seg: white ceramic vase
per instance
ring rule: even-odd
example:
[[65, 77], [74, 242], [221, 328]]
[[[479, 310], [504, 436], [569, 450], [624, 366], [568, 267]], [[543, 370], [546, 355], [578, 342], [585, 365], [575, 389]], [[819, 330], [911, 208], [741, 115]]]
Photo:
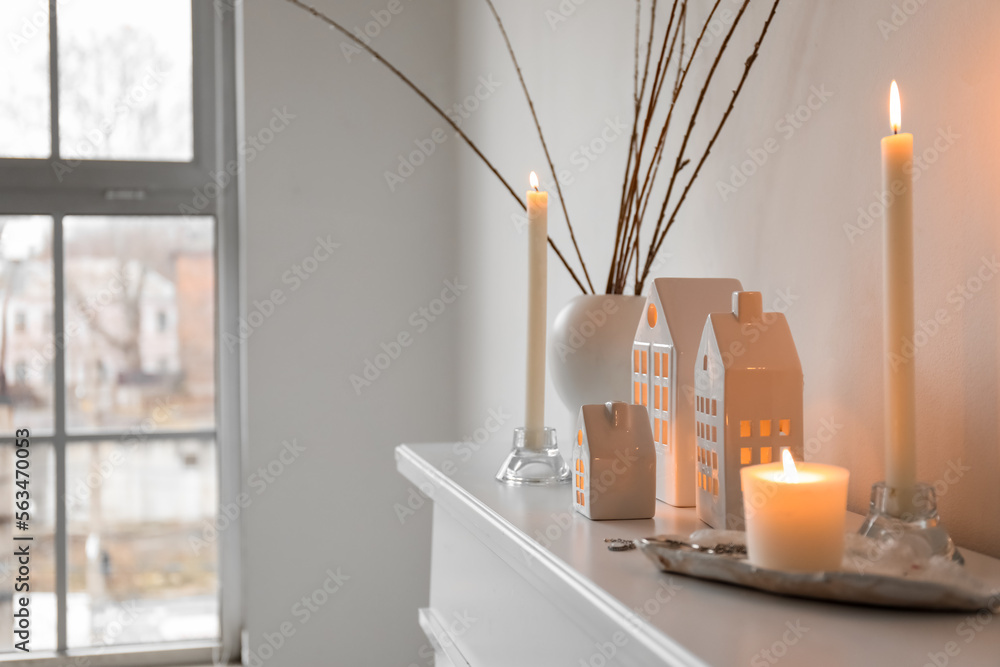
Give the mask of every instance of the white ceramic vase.
[[589, 404], [603, 404], [613, 400], [631, 403], [630, 382], [630, 363], [633, 340], [645, 305], [646, 297], [625, 295], [580, 295], [572, 299], [556, 316], [548, 342], [548, 366], [557, 392], [575, 421], [582, 406]]

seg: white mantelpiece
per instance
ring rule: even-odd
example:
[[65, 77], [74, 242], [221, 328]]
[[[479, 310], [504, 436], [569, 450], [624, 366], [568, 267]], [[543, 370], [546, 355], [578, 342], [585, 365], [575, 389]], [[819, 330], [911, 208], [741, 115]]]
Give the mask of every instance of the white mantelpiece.
[[[436, 652], [438, 664], [571, 666], [607, 664], [624, 665], [768, 665], [824, 667], [934, 664], [929, 653], [956, 665], [994, 665], [1000, 652], [1000, 623], [978, 624], [980, 632], [962, 632], [974, 615], [929, 613], [859, 607], [779, 597], [661, 573], [639, 552], [609, 552], [603, 539], [688, 532], [704, 527], [692, 508], [678, 509], [659, 502], [654, 520], [592, 522], [572, 510], [571, 487], [514, 488], [498, 484], [492, 476], [506, 452], [480, 451], [464, 464], [468, 451], [452, 444], [400, 445], [396, 451], [397, 468], [433, 505], [434, 519], [430, 606], [420, 612], [420, 622]], [[964, 550], [968, 570], [1000, 591], [1000, 561]], [[849, 515], [849, 525], [858, 525], [862, 517]]]

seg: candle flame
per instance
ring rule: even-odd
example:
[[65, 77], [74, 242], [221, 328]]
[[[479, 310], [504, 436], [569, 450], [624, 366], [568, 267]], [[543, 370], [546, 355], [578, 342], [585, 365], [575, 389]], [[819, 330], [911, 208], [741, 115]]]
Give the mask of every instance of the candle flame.
[[784, 469], [784, 478], [786, 482], [793, 483], [799, 482], [797, 469], [791, 454], [789, 450], [785, 449], [782, 454], [782, 461]]
[[537, 191], [539, 187], [539, 183], [537, 175], [535, 171], [531, 171], [529, 179], [530, 184], [533, 189]]
[[890, 123], [894, 134], [898, 133], [901, 127], [901, 109], [898, 86], [894, 79], [891, 84], [890, 97]]

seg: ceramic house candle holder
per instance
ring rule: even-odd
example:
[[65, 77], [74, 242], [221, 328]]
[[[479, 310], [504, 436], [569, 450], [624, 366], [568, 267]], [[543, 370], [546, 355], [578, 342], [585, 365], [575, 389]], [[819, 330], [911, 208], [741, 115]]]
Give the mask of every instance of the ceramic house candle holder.
[[623, 520], [652, 518], [655, 513], [655, 453], [647, 413], [644, 406], [615, 402], [606, 404], [584, 405], [579, 415], [576, 437], [573, 447], [573, 485], [574, 509], [592, 520]]
[[737, 292], [732, 295], [732, 311], [711, 314], [704, 325], [695, 372], [695, 391], [697, 515], [703, 521], [714, 528], [745, 529], [740, 470], [745, 466], [782, 461], [782, 450], [789, 450], [795, 460], [801, 461], [803, 450], [803, 372], [785, 315], [774, 312], [763, 313], [760, 292]]
[[657, 466], [655, 497], [673, 506], [692, 507], [696, 504], [694, 391], [694, 371], [698, 348], [706, 319], [710, 313], [729, 309], [733, 292], [743, 289], [740, 282], [734, 279], [659, 278], [653, 281], [648, 292], [646, 306], [635, 335], [631, 364], [633, 402], [647, 407], [655, 446]]

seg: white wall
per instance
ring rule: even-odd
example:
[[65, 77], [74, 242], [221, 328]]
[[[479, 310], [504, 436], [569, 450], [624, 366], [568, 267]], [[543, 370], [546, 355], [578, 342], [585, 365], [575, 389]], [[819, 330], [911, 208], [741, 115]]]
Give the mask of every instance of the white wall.
[[[895, 77], [903, 90], [903, 127], [914, 133], [918, 151], [931, 148], [940, 131], [959, 135], [916, 183], [916, 315], [929, 321], [940, 308], [948, 319], [918, 351], [919, 477], [941, 483], [940, 512], [959, 544], [1000, 557], [998, 415], [998, 281], [994, 269], [982, 269], [987, 281], [959, 310], [954, 289], [972, 279], [998, 249], [998, 178], [1000, 45], [995, 38], [1000, 6], [991, 0], [940, 1], [852, 0], [844, 2], [783, 2], [743, 96], [664, 248], [668, 256], [656, 275], [731, 276], [764, 293], [766, 305], [785, 292], [796, 297], [787, 312], [805, 372], [806, 438], [817, 436], [826, 418], [841, 426], [812, 458], [851, 468], [850, 508], [864, 512], [871, 483], [883, 478], [881, 334], [881, 235], [879, 226], [851, 240], [846, 232], [880, 187], [879, 139], [887, 133], [887, 85]], [[633, 16], [627, 3], [501, 0], [498, 4], [520, 57], [556, 162], [576, 175], [565, 193], [591, 273], [606, 273], [628, 136], [623, 136], [587, 168], [573, 151], [598, 136], [607, 118], [630, 121]], [[463, 313], [460, 425], [472, 430], [490, 406], [505, 405], [522, 421], [525, 239], [509, 221], [517, 206], [470, 153], [460, 152], [460, 266], [477, 298]], [[479, 75], [493, 73], [504, 85], [468, 126], [519, 191], [529, 170], [547, 171], [502, 44], [482, 3], [460, 4], [457, 91], [467, 90]], [[737, 192], [723, 201], [716, 184], [772, 136], [780, 148]], [[807, 102], [812, 86], [834, 93], [790, 136], [775, 124]], [[577, 291], [551, 256], [550, 317]], [[564, 431], [570, 421], [550, 387], [548, 421]], [[878, 21], [892, 26], [894, 3], [917, 9], [884, 38]], [[545, 13], [563, 6], [577, 9], [553, 30]], [[570, 249], [558, 215], [551, 215], [549, 228], [564, 250]], [[708, 102], [718, 114], [731, 86], [721, 85]], [[765, 3], [754, 2], [753, 24], [763, 23]], [[749, 52], [749, 31], [745, 31], [734, 55]], [[962, 476], [947, 472], [961, 462]]]
[[[472, 435], [495, 409], [513, 415], [489, 445], [506, 449], [510, 427], [523, 420], [525, 239], [510, 220], [518, 207], [453, 135], [393, 194], [382, 177], [399, 155], [442, 124], [394, 80], [367, 58], [345, 63], [338, 36], [283, 2], [246, 3], [246, 131], [254, 136], [282, 106], [297, 117], [249, 164], [247, 186], [247, 307], [279, 288], [288, 299], [249, 338], [249, 476], [279, 456], [282, 440], [295, 438], [308, 449], [258, 495], [246, 513], [247, 627], [254, 650], [286, 621], [296, 630], [270, 664], [425, 664], [414, 608], [426, 603], [429, 518], [426, 506], [400, 526], [393, 504], [405, 502], [408, 490], [393, 468], [395, 443]], [[667, 245], [658, 275], [734, 276], [772, 301], [782, 292], [796, 297], [787, 312], [806, 373], [806, 438], [828, 418], [843, 427], [813, 458], [852, 468], [851, 509], [863, 511], [871, 483], [881, 478], [881, 242], [877, 227], [850, 242], [845, 231], [879, 186], [879, 138], [886, 133], [886, 97], [889, 78], [898, 78], [904, 94], [904, 124], [924, 150], [948, 127], [960, 136], [917, 181], [917, 318], [926, 321], [942, 308], [949, 319], [919, 352], [920, 477], [944, 481], [950, 462], [973, 466], [941, 498], [942, 514], [960, 544], [1000, 556], [999, 489], [997, 287], [991, 278], [959, 312], [948, 297], [953, 288], [971, 279], [997, 248], [997, 161], [1000, 48], [993, 38], [1000, 10], [991, 0], [929, 1], [884, 40], [877, 21], [891, 19], [891, 0], [837, 3], [784, 3], [743, 97]], [[578, 147], [598, 136], [608, 122], [629, 120], [633, 16], [622, 3], [584, 2], [553, 31], [545, 15], [561, 3], [498, 0], [531, 86], [556, 162], [575, 174], [565, 193], [595, 280], [603, 283], [627, 138], [621, 136], [594, 162], [581, 161]], [[545, 171], [527, 111], [494, 25], [482, 2], [403, 1], [403, 9], [373, 42], [448, 105], [475, 94], [481, 76], [498, 83], [463, 124], [520, 192], [530, 169]], [[414, 343], [358, 396], [348, 379], [400, 332], [411, 332]], [[781, 148], [724, 202], [715, 184], [771, 136]], [[295, 292], [281, 277], [328, 234], [343, 246]], [[408, 319], [455, 276], [469, 289], [422, 333]], [[327, 567], [352, 577], [305, 625], [292, 606], [322, 585]], [[835, 93], [789, 138], [775, 124], [806, 101], [813, 85]], [[385, 2], [320, 3], [350, 26], [363, 25]], [[576, 292], [552, 258], [550, 317]], [[549, 422], [564, 430], [570, 419], [549, 390]], [[570, 249], [557, 214], [549, 220], [556, 241]], [[721, 93], [708, 101], [719, 112]]]
[[[247, 178], [246, 276], [248, 310], [279, 288], [287, 300], [248, 338], [249, 446], [245, 472], [252, 503], [245, 513], [246, 619], [250, 647], [255, 650], [284, 623], [296, 632], [265, 665], [389, 665], [428, 664], [416, 618], [417, 606], [426, 606], [429, 565], [430, 512], [426, 506], [401, 525], [393, 504], [406, 502], [408, 487], [395, 470], [393, 449], [399, 442], [456, 438], [456, 366], [453, 361], [459, 312], [475, 297], [463, 295], [425, 329], [409, 316], [441, 294], [443, 281], [456, 278], [453, 139], [449, 138], [406, 182], [390, 193], [382, 173], [441, 123], [407, 90], [368, 57], [345, 61], [337, 34], [285, 1], [245, 3], [246, 133], [253, 137], [270, 122], [275, 106], [296, 116], [249, 164]], [[452, 98], [453, 12], [450, 0], [406, 1], [374, 42], [442, 102]], [[358, 396], [349, 379], [403, 331], [412, 334], [412, 343]], [[312, 253], [320, 236], [342, 245], [296, 290], [282, 275]], [[350, 26], [361, 25], [388, 4], [383, 0], [344, 2], [325, 0], [317, 4]], [[329, 568], [351, 578], [308, 618], [293, 606], [322, 587]], [[307, 448], [263, 489], [252, 475], [279, 457], [283, 441], [293, 439]]]

